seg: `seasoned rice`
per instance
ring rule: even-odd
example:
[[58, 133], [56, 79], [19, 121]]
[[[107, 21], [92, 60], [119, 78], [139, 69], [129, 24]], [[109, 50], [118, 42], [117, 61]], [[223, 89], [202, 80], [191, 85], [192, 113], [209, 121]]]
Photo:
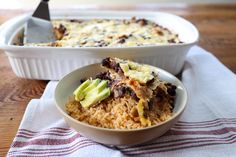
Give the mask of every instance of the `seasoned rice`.
[[[135, 114], [136, 101], [132, 99], [129, 95], [124, 96], [126, 97], [120, 98], [116, 98], [105, 100], [98, 104], [93, 106], [88, 109], [84, 109], [78, 101], [76, 101], [72, 98], [68, 101], [66, 105], [66, 109], [69, 115], [75, 119], [82, 122], [88, 123], [88, 124], [100, 127], [114, 129], [134, 129], [147, 127], [142, 125], [139, 119], [137, 111]], [[147, 116], [151, 122], [151, 126], [167, 120], [172, 116], [172, 107], [168, 101], [169, 100], [163, 100], [151, 110], [146, 112]]]

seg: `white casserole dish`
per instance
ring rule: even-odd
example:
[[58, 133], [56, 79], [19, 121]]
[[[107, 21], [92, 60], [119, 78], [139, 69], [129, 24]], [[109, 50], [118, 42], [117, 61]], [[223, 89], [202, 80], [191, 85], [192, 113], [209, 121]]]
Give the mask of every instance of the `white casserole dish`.
[[179, 36], [180, 40], [184, 42], [180, 44], [161, 45], [147, 46], [125, 47], [110, 48], [112, 47], [93, 47], [89, 48], [85, 47], [72, 48], [68, 47], [43, 47], [21, 46], [12, 45], [14, 43], [18, 43], [20, 38], [18, 37], [22, 36], [23, 28], [25, 21], [29, 18], [29, 14], [19, 16], [12, 19], [3, 24], [0, 29], [0, 48], [6, 52], [13, 70], [17, 76], [32, 79], [53, 80], [57, 80], [73, 70], [86, 65], [99, 62], [106, 57], [116, 57], [130, 59], [142, 63], [150, 64], [166, 70], [175, 75], [179, 73], [183, 66], [186, 55], [190, 48], [197, 43], [199, 36], [198, 30], [189, 22], [182, 18], [171, 14], [159, 12], [144, 12], [122, 11], [71, 11], [69, 12], [63, 11], [51, 13], [52, 19], [72, 19], [77, 18], [81, 19], [106, 18], [113, 19], [111, 18], [120, 19], [129, 19], [134, 16], [138, 18], [143, 18], [151, 20], [164, 27], [180, 35]]

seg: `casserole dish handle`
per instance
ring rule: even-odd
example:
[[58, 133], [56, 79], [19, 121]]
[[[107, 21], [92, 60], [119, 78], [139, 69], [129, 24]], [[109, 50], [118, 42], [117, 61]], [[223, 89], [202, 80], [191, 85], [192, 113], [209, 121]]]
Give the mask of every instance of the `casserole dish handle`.
[[23, 14], [25, 15], [21, 15], [14, 18], [4, 23], [0, 26], [0, 48], [3, 49], [4, 49], [9, 46], [10, 39], [12, 39], [12, 36], [15, 35], [15, 31], [22, 27], [29, 18], [30, 16], [30, 14]]

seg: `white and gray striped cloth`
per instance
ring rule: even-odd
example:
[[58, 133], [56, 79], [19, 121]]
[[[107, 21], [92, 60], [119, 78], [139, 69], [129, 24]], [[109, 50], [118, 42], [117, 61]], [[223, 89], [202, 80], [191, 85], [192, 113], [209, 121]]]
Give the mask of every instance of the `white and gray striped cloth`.
[[133, 146], [122, 146], [112, 147], [99, 144], [82, 136], [67, 126], [55, 107], [53, 99], [54, 90], [57, 82], [49, 82], [41, 99], [34, 99], [29, 103], [21, 124], [7, 156], [11, 157], [16, 156], [65, 156], [96, 157], [111, 157], [134, 156], [143, 156], [154, 157], [158, 156], [167, 157], [197, 157], [201, 156], [214, 157], [236, 157], [236, 75], [229, 70], [216, 59], [213, 55], [198, 47], [194, 47], [188, 54], [182, 75], [182, 80], [188, 91], [189, 98], [187, 107], [179, 122], [163, 136], [150, 142], [144, 144]]

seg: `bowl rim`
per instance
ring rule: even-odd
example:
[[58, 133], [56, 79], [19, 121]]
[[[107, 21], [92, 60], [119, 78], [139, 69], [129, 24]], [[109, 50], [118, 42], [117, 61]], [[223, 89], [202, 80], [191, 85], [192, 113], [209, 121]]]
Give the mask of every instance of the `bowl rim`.
[[81, 67], [71, 72], [66, 75], [61, 79], [59, 81], [55, 89], [54, 94], [54, 99], [56, 108], [58, 109], [63, 116], [64, 120], [65, 118], [65, 117], [71, 121], [72, 121], [78, 125], [81, 125], [88, 128], [102, 131], [117, 132], [132, 132], [148, 130], [153, 128], [161, 126], [173, 120], [182, 114], [185, 109], [187, 105], [187, 101], [188, 97], [187, 90], [183, 84], [177, 77], [166, 71], [160, 68], [154, 66], [148, 65], [150, 66], [158, 71], [162, 73], [162, 75], [170, 76], [171, 77], [177, 82], [178, 86], [178, 87], [176, 88], [181, 87], [183, 91], [182, 99], [183, 97], [183, 104], [181, 108], [172, 116], [167, 120], [158, 124], [142, 128], [132, 129], [116, 129], [104, 128], [96, 126], [91, 125], [81, 121], [77, 120], [70, 116], [64, 111], [62, 109], [58, 104], [59, 104], [57, 101], [57, 92], [61, 81], [72, 75], [78, 71], [83, 68], [87, 68], [90, 66], [100, 66], [100, 63], [94, 63], [96, 64], [92, 64], [85, 66]]

